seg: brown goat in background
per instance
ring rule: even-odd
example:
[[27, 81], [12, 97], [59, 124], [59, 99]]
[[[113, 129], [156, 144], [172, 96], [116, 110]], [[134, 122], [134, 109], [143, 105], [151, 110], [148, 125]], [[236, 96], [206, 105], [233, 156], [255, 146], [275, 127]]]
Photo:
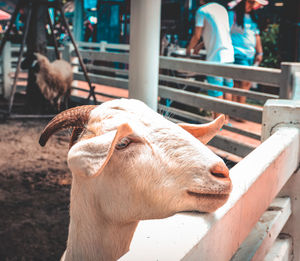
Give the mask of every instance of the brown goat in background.
[[73, 74], [71, 65], [67, 61], [63, 60], [56, 60], [51, 63], [48, 58], [43, 55], [36, 53], [38, 67], [38, 71], [36, 74], [36, 82], [40, 89], [43, 95], [52, 105], [56, 104], [59, 111], [63, 100], [65, 101], [65, 105], [67, 108], [67, 102], [70, 95], [70, 91], [73, 78]]

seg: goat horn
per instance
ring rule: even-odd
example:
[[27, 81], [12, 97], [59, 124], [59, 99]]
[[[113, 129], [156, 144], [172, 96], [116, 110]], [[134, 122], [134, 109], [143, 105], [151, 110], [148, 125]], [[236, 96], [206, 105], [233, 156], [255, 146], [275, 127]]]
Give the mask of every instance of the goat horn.
[[83, 128], [84, 126], [88, 121], [90, 114], [91, 110], [92, 110], [98, 105], [83, 105], [85, 106], [80, 106], [69, 109], [62, 112], [55, 116], [48, 124], [43, 131], [40, 137], [39, 142], [40, 146], [45, 146], [46, 143], [51, 136], [56, 132], [63, 129], [72, 128], [76, 127], [77, 128]]

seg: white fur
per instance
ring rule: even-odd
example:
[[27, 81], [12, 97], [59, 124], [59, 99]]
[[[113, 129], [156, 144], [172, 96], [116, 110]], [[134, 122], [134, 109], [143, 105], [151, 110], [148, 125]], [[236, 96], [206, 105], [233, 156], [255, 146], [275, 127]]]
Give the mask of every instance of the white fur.
[[[228, 198], [198, 197], [188, 195], [187, 190], [199, 193], [216, 195], [229, 194], [231, 190], [231, 184], [230, 179], [219, 179], [210, 174], [210, 168], [216, 164], [223, 164], [221, 159], [212, 152], [196, 138], [177, 125], [167, 120], [149, 108], [144, 103], [134, 100], [121, 99], [107, 102], [97, 107], [91, 112], [89, 122], [79, 140], [70, 150], [68, 156], [68, 163], [73, 175], [71, 195], [70, 222], [67, 248], [62, 260], [115, 260], [127, 252], [134, 232], [139, 220], [148, 219], [164, 218], [181, 211], [194, 211], [209, 212], [213, 211], [225, 203]], [[122, 124], [128, 125], [133, 131], [127, 136], [134, 141], [126, 149], [118, 150], [110, 147], [113, 141], [120, 131]], [[114, 151], [106, 162], [110, 151]], [[102, 168], [101, 173], [95, 174]]]

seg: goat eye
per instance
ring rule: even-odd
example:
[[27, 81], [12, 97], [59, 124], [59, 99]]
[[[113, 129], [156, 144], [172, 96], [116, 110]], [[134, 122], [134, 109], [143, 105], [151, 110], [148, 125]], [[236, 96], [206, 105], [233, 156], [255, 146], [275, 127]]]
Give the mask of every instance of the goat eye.
[[132, 142], [129, 138], [125, 137], [126, 138], [121, 139], [119, 143], [117, 143], [115, 148], [118, 150], [120, 150], [124, 149]]

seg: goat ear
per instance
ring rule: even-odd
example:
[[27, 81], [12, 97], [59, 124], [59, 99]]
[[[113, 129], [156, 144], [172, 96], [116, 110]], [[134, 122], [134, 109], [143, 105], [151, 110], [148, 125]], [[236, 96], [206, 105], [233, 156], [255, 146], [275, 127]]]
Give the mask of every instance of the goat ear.
[[214, 137], [224, 124], [225, 120], [225, 115], [221, 114], [218, 118], [213, 121], [209, 123], [203, 124], [191, 124], [179, 123], [178, 125], [190, 133], [204, 144], [206, 144]]
[[99, 136], [94, 137], [86, 140], [81, 141], [75, 144], [70, 150], [68, 154], [68, 163], [69, 167], [73, 174], [77, 174], [82, 176], [95, 177], [101, 174], [103, 170], [109, 161], [114, 151], [116, 145], [119, 140], [127, 136], [133, 132], [130, 126], [126, 123], [119, 126], [116, 131], [112, 131]]

